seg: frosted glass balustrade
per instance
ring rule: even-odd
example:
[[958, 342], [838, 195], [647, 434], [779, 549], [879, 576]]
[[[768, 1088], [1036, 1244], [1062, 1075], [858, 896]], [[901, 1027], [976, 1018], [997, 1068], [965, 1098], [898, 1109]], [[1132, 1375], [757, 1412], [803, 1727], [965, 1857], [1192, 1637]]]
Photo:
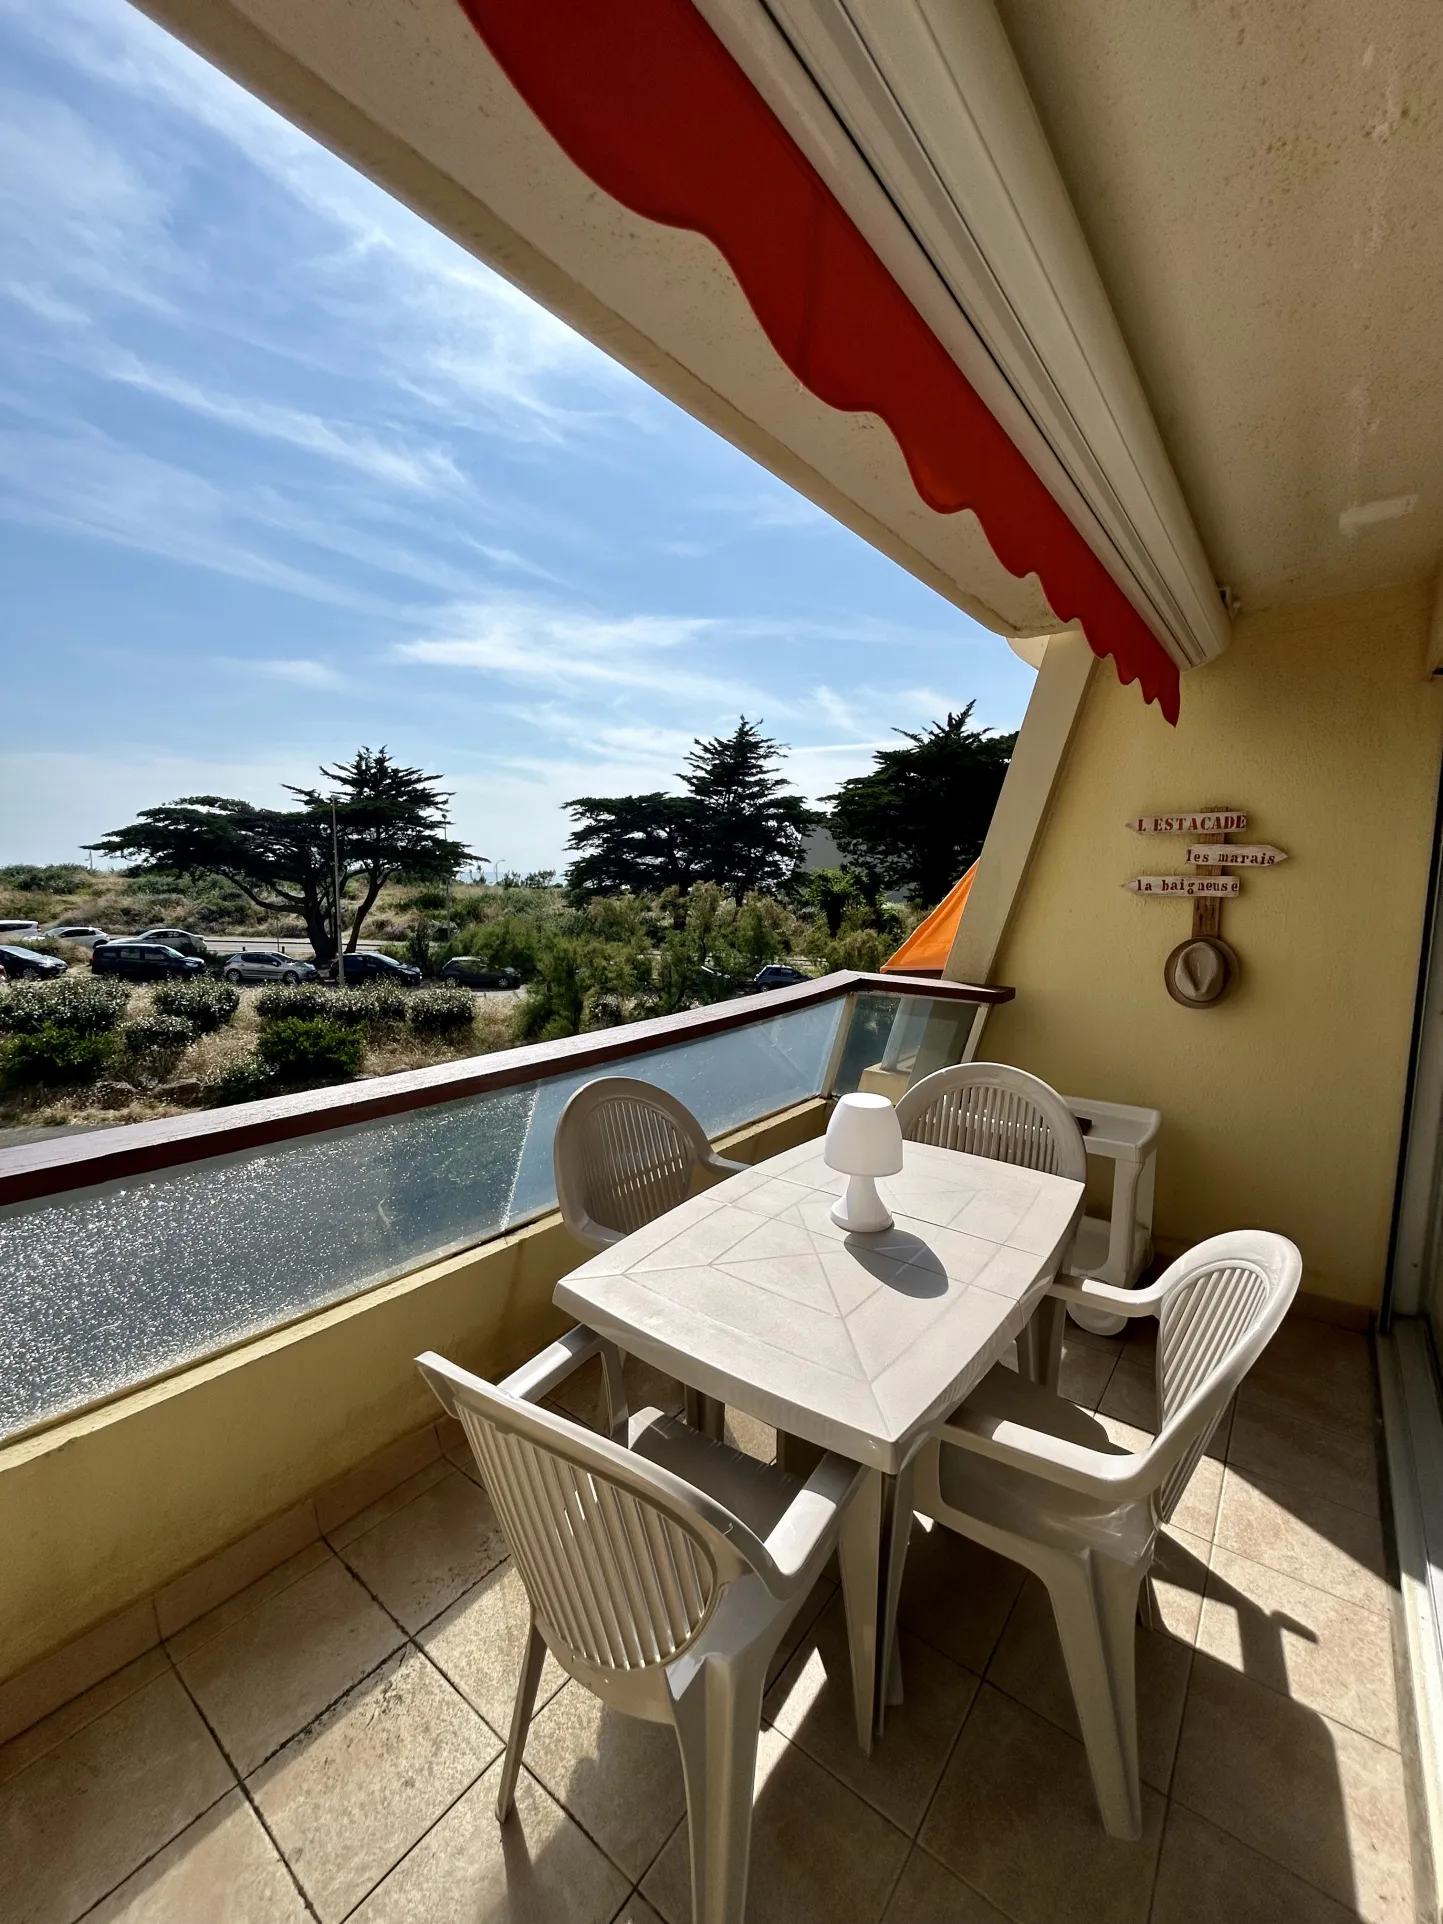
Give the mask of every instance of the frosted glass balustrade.
[[[498, 1233], [554, 1206], [550, 1150], [557, 1116], [573, 1089], [608, 1069], [600, 1067], [233, 1155], [0, 1211], [0, 1438], [159, 1375]], [[688, 1104], [713, 1136], [821, 1092], [846, 1004], [838, 1000], [630, 1058], [616, 1068], [666, 1088]]]

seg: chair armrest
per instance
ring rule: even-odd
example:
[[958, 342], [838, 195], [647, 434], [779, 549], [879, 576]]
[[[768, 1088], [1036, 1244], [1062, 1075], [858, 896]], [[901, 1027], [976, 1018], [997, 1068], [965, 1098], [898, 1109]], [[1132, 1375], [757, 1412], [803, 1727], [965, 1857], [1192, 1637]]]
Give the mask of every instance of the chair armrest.
[[1147, 1456], [1106, 1454], [1006, 1419], [967, 1411], [965, 1407], [931, 1433], [939, 1445], [951, 1445], [1057, 1483], [1104, 1502], [1121, 1503], [1135, 1500], [1148, 1492], [1157, 1479]]
[[805, 1573], [815, 1552], [841, 1514], [866, 1472], [861, 1465], [831, 1452], [823, 1457], [765, 1540], [765, 1546], [785, 1590], [793, 1589]]
[[497, 1387], [521, 1401], [537, 1402], [549, 1394], [579, 1367], [600, 1351], [601, 1339], [589, 1328], [579, 1324], [509, 1376]]
[[720, 1175], [726, 1176], [742, 1172], [752, 1166], [741, 1162], [725, 1158], [713, 1152], [703, 1160], [702, 1166]]
[[1160, 1313], [1163, 1298], [1156, 1283], [1143, 1289], [1126, 1289], [1089, 1279], [1075, 1284], [1053, 1283], [1045, 1294], [1068, 1303], [1097, 1308], [1128, 1318], [1149, 1315], [1156, 1317]]

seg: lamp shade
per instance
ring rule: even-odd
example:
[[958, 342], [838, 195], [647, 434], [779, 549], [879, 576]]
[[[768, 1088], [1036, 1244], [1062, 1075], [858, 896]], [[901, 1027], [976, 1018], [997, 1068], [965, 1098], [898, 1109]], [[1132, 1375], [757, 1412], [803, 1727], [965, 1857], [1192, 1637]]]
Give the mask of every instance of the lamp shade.
[[844, 1174], [877, 1177], [899, 1173], [903, 1166], [903, 1139], [895, 1108], [885, 1095], [857, 1093], [842, 1096], [835, 1106], [826, 1131], [824, 1155], [825, 1165]]

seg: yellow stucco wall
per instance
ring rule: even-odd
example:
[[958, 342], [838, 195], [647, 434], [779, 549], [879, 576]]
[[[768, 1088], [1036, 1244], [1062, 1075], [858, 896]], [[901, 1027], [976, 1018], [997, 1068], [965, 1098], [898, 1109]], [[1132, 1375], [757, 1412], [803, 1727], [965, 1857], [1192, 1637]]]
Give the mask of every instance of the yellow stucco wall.
[[[1181, 725], [1172, 730], [1103, 667], [1095, 672], [1056, 794], [992, 975], [1018, 991], [990, 1020], [980, 1053], [1030, 1069], [1067, 1093], [1156, 1106], [1166, 1118], [1159, 1156], [1157, 1231], [1164, 1244], [1187, 1244], [1228, 1227], [1263, 1226], [1289, 1234], [1304, 1251], [1307, 1291], [1372, 1308], [1380, 1300], [1398, 1150], [1443, 729], [1443, 691], [1422, 673], [1430, 589], [1427, 584], [1261, 612], [1240, 622], [1232, 648], [1216, 663], [1184, 678]], [[1239, 988], [1212, 1011], [1188, 1011], [1172, 1003], [1162, 984], [1162, 960], [1192, 927], [1187, 903], [1135, 898], [1121, 885], [1134, 874], [1183, 870], [1184, 837], [1142, 837], [1124, 826], [1138, 815], [1211, 805], [1238, 806], [1251, 817], [1245, 840], [1269, 841], [1289, 852], [1287, 865], [1243, 878], [1241, 898], [1224, 906], [1223, 933], [1243, 962]]]

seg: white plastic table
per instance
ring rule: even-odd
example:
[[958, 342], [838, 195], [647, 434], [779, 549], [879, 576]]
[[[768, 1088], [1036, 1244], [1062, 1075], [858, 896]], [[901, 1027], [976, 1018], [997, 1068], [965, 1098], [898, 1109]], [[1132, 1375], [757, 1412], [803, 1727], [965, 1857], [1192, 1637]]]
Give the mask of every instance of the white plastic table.
[[933, 1425], [963, 1398], [1023, 1328], [1055, 1274], [1082, 1207], [1082, 1183], [919, 1143], [905, 1144], [903, 1172], [877, 1184], [896, 1221], [883, 1235], [846, 1234], [828, 1214], [846, 1179], [826, 1168], [820, 1140], [791, 1149], [713, 1187], [587, 1261], [557, 1284], [554, 1301], [604, 1337], [703, 1393], [775, 1426], [780, 1433], [847, 1456], [873, 1471], [857, 1500], [869, 1542], [875, 1542], [875, 1614], [861, 1632], [870, 1676], [857, 1674], [859, 1736], [867, 1748], [879, 1722], [892, 1654], [876, 1648], [881, 1608], [900, 1588], [908, 1532], [894, 1517], [910, 1522], [908, 1465]]

